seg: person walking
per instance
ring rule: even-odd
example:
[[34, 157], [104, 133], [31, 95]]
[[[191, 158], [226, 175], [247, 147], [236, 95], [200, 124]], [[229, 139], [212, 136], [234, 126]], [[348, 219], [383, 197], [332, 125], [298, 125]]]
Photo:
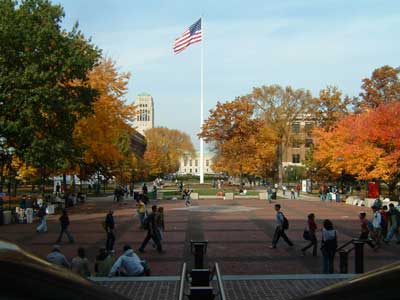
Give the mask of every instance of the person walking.
[[38, 216], [40, 220], [40, 224], [37, 226], [36, 230], [38, 233], [43, 232], [47, 232], [46, 212], [46, 205], [43, 203], [41, 207], [39, 208], [38, 212]]
[[295, 195], [295, 191], [293, 187], [292, 187], [290, 191], [291, 193], [291, 199], [295, 199], [296, 198]]
[[187, 188], [187, 189], [184, 190], [187, 192], [184, 192], [185, 206], [189, 206], [191, 205], [190, 200], [190, 195], [192, 191], [191, 190]]
[[164, 235], [165, 224], [164, 221], [164, 208], [160, 206], [161, 207], [158, 207], [155, 220], [156, 228], [158, 236], [158, 238], [160, 242], [160, 244], [163, 239]]
[[288, 220], [280, 210], [281, 208], [280, 204], [275, 204], [274, 209], [275, 207], [277, 225], [274, 234], [272, 242], [272, 245], [269, 247], [274, 250], [281, 236], [289, 246], [293, 246], [293, 244], [290, 239], [289, 239], [285, 233], [285, 230], [287, 230], [289, 226]]
[[334, 273], [334, 259], [337, 247], [337, 233], [333, 226], [332, 222], [328, 219], [323, 221], [322, 235], [321, 248], [323, 259], [323, 274], [330, 274]]
[[63, 209], [61, 217], [59, 219], [60, 224], [61, 228], [60, 233], [56, 242], [56, 244], [59, 244], [61, 242], [63, 234], [65, 233], [67, 235], [67, 239], [68, 237], [70, 243], [74, 243], [74, 240], [68, 229], [70, 223], [67, 211], [66, 209]]
[[146, 206], [144, 202], [140, 199], [139, 200], [137, 204], [137, 212], [140, 224], [140, 228], [143, 229], [144, 227], [144, 222], [146, 215]]
[[382, 217], [378, 207], [377, 206], [373, 206], [372, 208], [373, 212], [372, 227], [372, 235], [371, 237], [375, 244], [375, 248], [379, 248], [382, 238]]
[[115, 241], [115, 224], [113, 214], [114, 213], [112, 209], [110, 209], [105, 219], [105, 224], [104, 228], [106, 232], [106, 250], [107, 252], [111, 252], [113, 249], [113, 248]]
[[368, 219], [366, 217], [366, 213], [364, 212], [360, 212], [359, 215], [360, 224], [361, 230], [359, 238], [361, 240], [368, 244], [371, 248], [375, 248], [375, 246], [369, 237], [370, 231], [370, 223]]
[[382, 238], [384, 239], [386, 237], [388, 230], [389, 216], [388, 209], [389, 208], [385, 205], [384, 204], [380, 210], [380, 211], [382, 218]]
[[397, 237], [397, 244], [400, 244], [400, 235], [398, 230], [399, 228], [400, 215], [399, 211], [395, 208], [393, 203], [390, 203], [389, 206], [389, 213], [388, 211], [389, 217], [389, 230], [385, 239], [384, 240], [385, 243], [389, 243], [395, 234]]
[[158, 237], [157, 229], [155, 219], [156, 218], [157, 206], [153, 204], [152, 208], [152, 212], [147, 216], [145, 224], [147, 228], [147, 234], [138, 251], [143, 253], [146, 246], [150, 239], [152, 239], [157, 247], [157, 251], [161, 253], [163, 252], [162, 246], [160, 241]]
[[310, 243], [301, 249], [303, 257], [306, 253], [306, 250], [312, 247], [313, 247], [312, 255], [317, 257], [317, 239], [316, 235], [317, 225], [315, 222], [315, 214], [311, 212], [308, 216], [307, 225], [303, 235], [304, 239], [308, 240], [309, 242]]
[[71, 270], [75, 273], [83, 277], [89, 277], [91, 274], [89, 270], [89, 262], [87, 258], [86, 259], [85, 251], [83, 247], [79, 247], [77, 251], [77, 256], [72, 259], [71, 264]]

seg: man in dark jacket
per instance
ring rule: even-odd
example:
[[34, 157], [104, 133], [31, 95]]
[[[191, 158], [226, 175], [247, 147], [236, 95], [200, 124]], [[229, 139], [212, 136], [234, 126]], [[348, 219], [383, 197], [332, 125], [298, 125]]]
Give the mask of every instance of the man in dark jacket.
[[139, 249], [140, 250], [138, 251], [143, 253], [145, 248], [147, 244], [150, 239], [154, 239], [153, 240], [157, 248], [157, 251], [161, 253], [163, 252], [161, 243], [158, 236], [157, 232], [157, 228], [155, 220], [155, 218], [157, 210], [157, 206], [153, 204], [152, 209], [152, 211], [147, 217], [145, 221], [145, 226], [147, 226], [147, 234], [142, 244]]
[[111, 252], [113, 249], [114, 244], [115, 240], [115, 225], [113, 215], [113, 211], [111, 208], [106, 216], [105, 223], [105, 229], [107, 234], [106, 245], [106, 250], [107, 252]]
[[74, 240], [72, 236], [68, 230], [68, 227], [70, 223], [66, 208], [64, 209], [60, 218], [59, 219], [61, 227], [61, 230], [58, 238], [56, 242], [57, 244], [60, 243], [62, 238], [64, 232], [66, 234], [68, 238], [70, 243], [74, 243]]

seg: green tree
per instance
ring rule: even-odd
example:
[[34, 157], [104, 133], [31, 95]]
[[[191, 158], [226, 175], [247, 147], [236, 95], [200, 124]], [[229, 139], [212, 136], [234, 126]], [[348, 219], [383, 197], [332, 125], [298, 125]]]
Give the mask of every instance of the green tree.
[[17, 150], [17, 154], [25, 161], [41, 168], [43, 172], [47, 169], [59, 168], [65, 165], [66, 160], [77, 155], [73, 147], [72, 134], [76, 121], [91, 111], [91, 104], [96, 94], [95, 90], [86, 84], [88, 71], [93, 68], [101, 52], [84, 37], [75, 25], [71, 31], [61, 30], [61, 23], [64, 13], [63, 8], [59, 5], [54, 5], [44, 0], [26, 0], [22, 1], [2, 0], [0, 4], [0, 115], [0, 131]]

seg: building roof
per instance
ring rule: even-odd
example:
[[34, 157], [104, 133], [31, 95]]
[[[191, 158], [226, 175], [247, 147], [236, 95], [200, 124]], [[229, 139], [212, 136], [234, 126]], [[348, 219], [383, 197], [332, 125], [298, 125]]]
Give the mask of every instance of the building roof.
[[141, 92], [143, 93], [138, 94], [138, 96], [152, 96], [150, 94], [146, 92]]

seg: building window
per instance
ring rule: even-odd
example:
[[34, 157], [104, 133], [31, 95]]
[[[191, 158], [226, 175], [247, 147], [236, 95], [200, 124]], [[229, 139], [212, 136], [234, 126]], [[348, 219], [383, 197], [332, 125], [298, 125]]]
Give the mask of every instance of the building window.
[[[208, 168], [209, 164], [209, 160], [206, 160], [206, 165]], [[208, 170], [208, 169], [207, 168], [207, 170]]]
[[187, 162], [188, 162], [186, 158], [184, 161], [184, 166], [186, 167], [187, 166]]
[[[197, 168], [198, 164], [198, 160], [195, 160], [195, 165]], [[196, 172], [197, 172], [197, 171], [196, 170]]]
[[190, 169], [190, 173], [192, 173], [192, 169]]
[[183, 172], [186, 173], [186, 169], [183, 169]]
[[292, 126], [292, 132], [295, 133], [300, 133], [300, 123], [293, 123]]
[[292, 157], [292, 163], [300, 163], [300, 154], [293, 154]]
[[195, 169], [195, 173], [197, 173], [197, 169]]
[[190, 160], [189, 163], [190, 166], [192, 166], [192, 160]]
[[209, 171], [208, 167], [206, 170], [207, 174]]
[[311, 139], [305, 139], [305, 147], [309, 148], [310, 147], [313, 145], [313, 140]]

